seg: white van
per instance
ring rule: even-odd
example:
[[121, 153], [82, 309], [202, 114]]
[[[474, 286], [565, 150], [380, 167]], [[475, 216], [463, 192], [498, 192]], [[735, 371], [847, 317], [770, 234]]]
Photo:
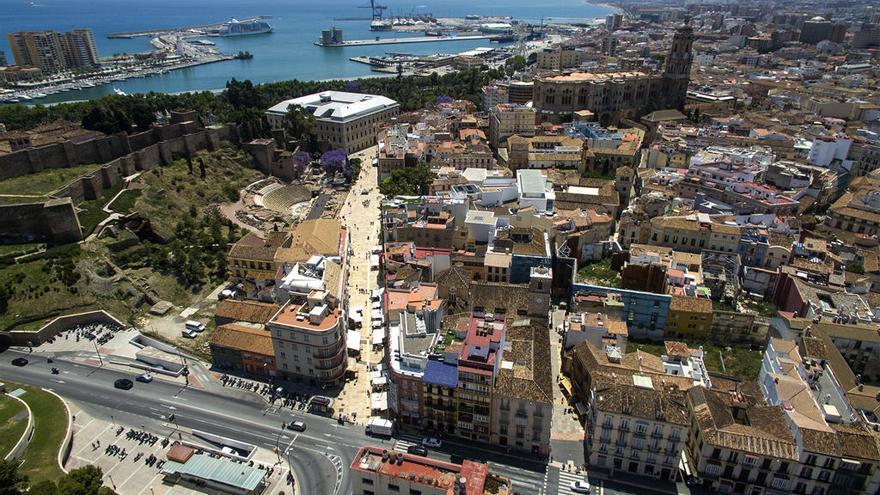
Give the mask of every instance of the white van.
[[368, 435], [391, 436], [393, 435], [394, 428], [394, 424], [391, 420], [378, 417], [370, 417], [366, 426], [366, 432]]
[[206, 326], [204, 324], [194, 320], [190, 320], [185, 323], [185, 328], [194, 332], [200, 333], [205, 330]]

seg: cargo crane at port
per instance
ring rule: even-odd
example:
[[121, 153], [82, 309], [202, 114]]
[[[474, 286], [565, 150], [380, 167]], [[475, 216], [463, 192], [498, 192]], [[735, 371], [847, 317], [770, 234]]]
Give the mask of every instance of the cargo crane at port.
[[372, 20], [382, 20], [384, 15], [384, 11], [389, 7], [377, 4], [374, 0], [370, 0], [370, 4], [368, 5], [359, 6], [358, 8], [371, 9], [372, 15]]

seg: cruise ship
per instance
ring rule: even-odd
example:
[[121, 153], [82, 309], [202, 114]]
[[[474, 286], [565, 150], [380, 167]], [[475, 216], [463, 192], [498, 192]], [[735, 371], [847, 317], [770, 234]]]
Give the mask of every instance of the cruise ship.
[[371, 22], [370, 29], [372, 31], [387, 31], [393, 29], [393, 23], [389, 18], [388, 20], [382, 19], [376, 19]]
[[240, 21], [233, 18], [228, 22], [224, 23], [218, 32], [218, 36], [234, 36], [249, 35], [269, 33], [273, 30], [273, 27], [265, 21], [261, 20]]

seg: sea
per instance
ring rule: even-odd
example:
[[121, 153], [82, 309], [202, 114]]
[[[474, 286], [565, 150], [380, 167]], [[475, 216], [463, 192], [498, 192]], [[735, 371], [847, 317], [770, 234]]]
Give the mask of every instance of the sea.
[[[336, 48], [325, 48], [314, 45], [322, 30], [332, 27], [342, 28], [345, 40], [404, 36], [399, 33], [369, 31], [370, 0], [0, 0], [0, 31], [3, 35], [0, 47], [12, 64], [12, 58], [5, 34], [12, 31], [69, 30], [76, 28], [90, 28], [94, 34], [99, 56], [150, 51], [149, 38], [109, 39], [107, 33], [139, 31], [223, 22], [231, 18], [242, 18], [265, 15], [275, 30], [268, 34], [233, 37], [209, 37], [223, 53], [251, 52], [255, 57], [248, 60], [231, 60], [172, 71], [162, 75], [118, 81], [109, 84], [51, 95], [32, 102], [45, 104], [92, 99], [111, 94], [115, 87], [129, 94], [153, 91], [171, 93], [222, 89], [230, 78], [261, 83], [294, 79], [307, 80], [350, 79], [374, 75], [369, 66], [348, 60], [355, 56], [382, 56], [389, 52], [417, 54], [456, 53], [492, 45], [488, 40], [460, 41]], [[387, 6], [386, 15], [400, 16], [429, 13], [436, 17], [462, 17], [466, 15], [505, 16], [534, 23], [581, 22], [606, 16], [613, 8], [580, 0], [417, 0], [410, 2], [395, 0], [379, 0], [375, 3]]]

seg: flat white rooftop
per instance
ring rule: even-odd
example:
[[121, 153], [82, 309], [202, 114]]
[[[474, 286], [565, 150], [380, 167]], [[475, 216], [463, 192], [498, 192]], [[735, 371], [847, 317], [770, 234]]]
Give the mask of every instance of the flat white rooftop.
[[345, 122], [398, 106], [397, 102], [387, 97], [375, 95], [334, 91], [328, 91], [283, 101], [269, 108], [267, 113], [286, 114], [290, 106], [299, 106], [311, 113], [319, 120]]

